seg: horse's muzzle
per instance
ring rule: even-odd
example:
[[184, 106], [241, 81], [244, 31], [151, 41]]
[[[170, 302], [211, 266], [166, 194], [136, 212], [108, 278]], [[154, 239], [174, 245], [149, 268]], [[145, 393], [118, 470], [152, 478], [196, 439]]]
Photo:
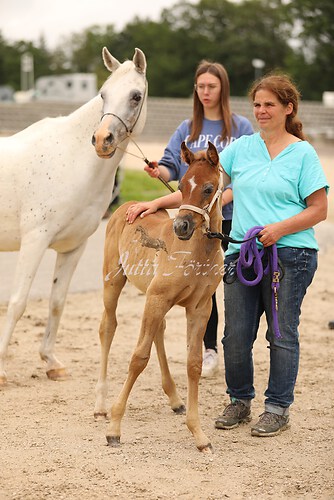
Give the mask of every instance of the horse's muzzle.
[[106, 137], [96, 132], [93, 134], [91, 142], [95, 149], [96, 153], [99, 157], [104, 159], [111, 158], [116, 153], [116, 148], [114, 147], [115, 141], [114, 134], [108, 133]]
[[186, 214], [188, 215], [181, 216], [177, 216], [174, 221], [173, 224], [173, 229], [178, 238], [182, 240], [189, 240], [192, 236], [194, 232], [195, 228], [195, 224], [193, 218], [191, 214]]

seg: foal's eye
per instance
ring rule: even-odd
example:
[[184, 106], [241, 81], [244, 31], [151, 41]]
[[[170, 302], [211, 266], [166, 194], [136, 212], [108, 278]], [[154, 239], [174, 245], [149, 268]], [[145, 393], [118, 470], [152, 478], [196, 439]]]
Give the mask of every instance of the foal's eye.
[[213, 185], [211, 184], [209, 185], [204, 186], [204, 187], [203, 191], [204, 195], [208, 195], [212, 194], [213, 190]]

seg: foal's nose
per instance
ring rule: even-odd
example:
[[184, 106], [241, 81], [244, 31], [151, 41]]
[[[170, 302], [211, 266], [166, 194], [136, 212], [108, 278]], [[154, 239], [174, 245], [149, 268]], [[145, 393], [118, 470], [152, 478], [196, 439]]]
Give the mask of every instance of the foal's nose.
[[181, 234], [187, 234], [189, 229], [190, 224], [189, 221], [185, 220], [182, 221], [182, 222], [178, 224], [178, 232]]
[[195, 227], [194, 221], [191, 215], [187, 215], [183, 217], [181, 216], [176, 217], [173, 223], [173, 228], [175, 233], [179, 239], [190, 239], [194, 231]]

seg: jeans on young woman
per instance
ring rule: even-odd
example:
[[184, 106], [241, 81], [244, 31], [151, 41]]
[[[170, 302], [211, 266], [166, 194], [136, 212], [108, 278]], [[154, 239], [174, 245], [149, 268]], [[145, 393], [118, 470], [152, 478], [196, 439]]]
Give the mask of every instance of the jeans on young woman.
[[[270, 354], [270, 369], [268, 386], [265, 392], [265, 410], [282, 415], [288, 414], [288, 410], [294, 399], [294, 389], [298, 371], [299, 357], [299, 337], [298, 328], [300, 320], [301, 305], [307, 289], [311, 282], [317, 267], [317, 250], [302, 248], [280, 248], [277, 253], [284, 270], [284, 275], [280, 283], [278, 294], [278, 319], [281, 338], [275, 338], [273, 329], [271, 276], [265, 276], [259, 284], [255, 286], [242, 285], [237, 278], [232, 284], [224, 284], [225, 322], [224, 336], [222, 340], [224, 348], [225, 372], [227, 391], [232, 400], [239, 399], [249, 403], [255, 397], [253, 359], [252, 350], [257, 334], [261, 315], [265, 312], [267, 323], [266, 338], [269, 344]], [[242, 273], [247, 280], [254, 279], [254, 271], [249, 269]], [[225, 265], [237, 259], [238, 253], [225, 257]]]

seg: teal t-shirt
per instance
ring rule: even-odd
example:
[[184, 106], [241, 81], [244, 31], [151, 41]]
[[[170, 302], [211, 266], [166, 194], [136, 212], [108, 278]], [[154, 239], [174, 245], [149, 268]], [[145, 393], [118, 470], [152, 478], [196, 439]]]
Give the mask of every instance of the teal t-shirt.
[[[248, 136], [243, 136], [232, 143], [219, 154], [220, 162], [226, 173], [230, 176], [233, 187], [234, 210], [233, 214], [231, 235], [233, 239], [242, 240], [246, 232], [254, 226], [262, 226], [284, 220], [301, 212], [307, 207], [305, 199], [314, 192], [325, 187], [328, 191], [328, 185], [316, 151], [307, 141], [301, 141], [291, 144], [272, 160], [264, 142], [259, 133]], [[318, 250], [313, 227], [302, 231], [284, 236], [277, 243], [278, 247], [312, 248]], [[240, 245], [229, 243], [226, 255], [239, 252]]]

